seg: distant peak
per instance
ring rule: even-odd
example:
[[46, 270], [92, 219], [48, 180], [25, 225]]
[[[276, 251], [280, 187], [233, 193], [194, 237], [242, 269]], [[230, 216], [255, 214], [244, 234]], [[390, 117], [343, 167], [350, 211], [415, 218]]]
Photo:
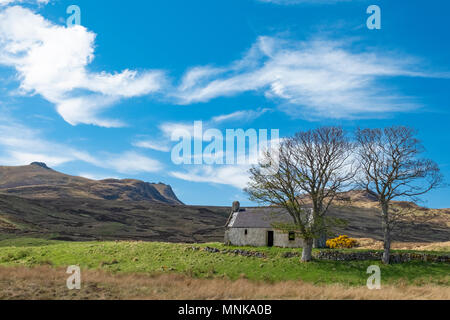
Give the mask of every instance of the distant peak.
[[45, 169], [50, 169], [45, 163], [41, 162], [34, 162], [29, 165], [32, 165], [41, 167]]

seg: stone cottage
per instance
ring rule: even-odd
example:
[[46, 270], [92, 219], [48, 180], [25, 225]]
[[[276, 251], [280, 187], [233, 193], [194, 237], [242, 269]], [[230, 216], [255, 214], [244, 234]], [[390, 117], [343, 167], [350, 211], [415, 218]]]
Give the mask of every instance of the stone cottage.
[[303, 246], [303, 240], [294, 232], [281, 232], [272, 228], [273, 223], [293, 223], [291, 216], [285, 210], [278, 208], [240, 208], [239, 202], [234, 202], [232, 212], [227, 222], [225, 230], [225, 244], [240, 246], [255, 246], [260, 247], [264, 246], [273, 247], [298, 248]]

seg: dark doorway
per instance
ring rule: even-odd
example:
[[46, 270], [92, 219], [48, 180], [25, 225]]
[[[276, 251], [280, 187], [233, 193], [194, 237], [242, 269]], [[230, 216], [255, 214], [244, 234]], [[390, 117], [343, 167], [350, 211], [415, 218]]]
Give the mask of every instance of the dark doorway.
[[268, 231], [267, 236], [267, 246], [269, 247], [273, 247], [274, 243], [274, 232], [272, 231]]

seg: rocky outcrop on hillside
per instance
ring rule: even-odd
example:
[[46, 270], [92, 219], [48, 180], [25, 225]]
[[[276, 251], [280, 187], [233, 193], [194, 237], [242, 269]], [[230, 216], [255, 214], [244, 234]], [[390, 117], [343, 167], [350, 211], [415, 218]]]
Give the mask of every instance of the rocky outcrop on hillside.
[[92, 184], [90, 187], [89, 192], [103, 199], [110, 200], [135, 201], [139, 201], [152, 200], [165, 203], [174, 204], [182, 204], [182, 202], [177, 198], [172, 189], [171, 186], [163, 184], [153, 184], [137, 180], [103, 180]]

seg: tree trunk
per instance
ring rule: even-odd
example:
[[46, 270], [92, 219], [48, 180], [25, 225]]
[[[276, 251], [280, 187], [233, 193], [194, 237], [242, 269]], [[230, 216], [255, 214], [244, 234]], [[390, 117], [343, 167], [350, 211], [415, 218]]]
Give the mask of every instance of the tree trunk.
[[386, 202], [385, 204], [382, 204], [382, 225], [384, 240], [384, 250], [383, 254], [382, 261], [385, 265], [390, 263], [390, 259], [391, 237], [390, 231], [389, 214], [389, 206]]
[[307, 239], [309, 240], [304, 240], [303, 248], [302, 252], [302, 256], [301, 261], [304, 262], [308, 262], [312, 260], [312, 256], [313, 240], [311, 239]]

